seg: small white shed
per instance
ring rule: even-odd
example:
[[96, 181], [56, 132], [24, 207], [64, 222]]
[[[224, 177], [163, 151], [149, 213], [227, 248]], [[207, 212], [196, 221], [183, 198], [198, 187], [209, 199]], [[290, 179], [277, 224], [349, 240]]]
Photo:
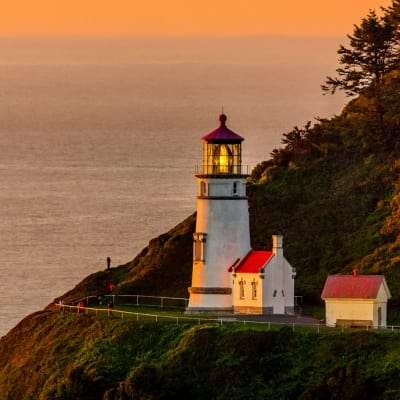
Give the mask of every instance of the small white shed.
[[384, 275], [359, 275], [355, 270], [352, 275], [332, 275], [327, 278], [321, 297], [325, 301], [326, 313], [326, 324], [329, 326], [362, 326], [385, 327], [387, 323], [387, 302], [391, 297]]

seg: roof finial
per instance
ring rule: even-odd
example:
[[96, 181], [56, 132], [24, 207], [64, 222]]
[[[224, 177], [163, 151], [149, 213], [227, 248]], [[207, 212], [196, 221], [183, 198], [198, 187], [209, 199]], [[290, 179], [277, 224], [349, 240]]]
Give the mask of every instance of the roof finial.
[[219, 118], [221, 125], [225, 127], [226, 125], [227, 117], [224, 113], [224, 108], [222, 105], [222, 113], [221, 113]]

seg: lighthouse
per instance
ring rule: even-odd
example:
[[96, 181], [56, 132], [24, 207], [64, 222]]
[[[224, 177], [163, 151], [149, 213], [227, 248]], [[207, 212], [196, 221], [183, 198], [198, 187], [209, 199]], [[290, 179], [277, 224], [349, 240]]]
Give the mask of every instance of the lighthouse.
[[245, 257], [251, 251], [250, 242], [248, 199], [246, 193], [246, 176], [242, 163], [242, 144], [244, 139], [239, 135], [228, 128], [226, 115], [222, 114], [219, 119], [221, 125], [216, 129], [202, 138], [202, 163], [196, 169], [197, 193], [197, 212], [196, 229], [193, 239], [193, 261], [192, 284], [189, 289], [190, 297], [187, 312], [192, 313], [201, 312], [224, 313], [233, 311], [232, 278], [228, 268]]

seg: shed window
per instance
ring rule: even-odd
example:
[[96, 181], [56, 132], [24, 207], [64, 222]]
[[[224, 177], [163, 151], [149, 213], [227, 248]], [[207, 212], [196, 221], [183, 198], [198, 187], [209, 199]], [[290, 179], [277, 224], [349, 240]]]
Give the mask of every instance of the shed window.
[[244, 299], [245, 298], [244, 287], [244, 282], [242, 279], [239, 283], [239, 291], [240, 299]]

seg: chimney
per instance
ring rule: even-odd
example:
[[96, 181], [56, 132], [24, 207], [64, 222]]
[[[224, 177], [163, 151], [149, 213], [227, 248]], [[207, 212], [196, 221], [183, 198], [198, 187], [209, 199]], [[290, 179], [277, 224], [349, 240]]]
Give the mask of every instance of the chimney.
[[272, 238], [273, 245], [272, 250], [273, 254], [277, 256], [283, 256], [283, 236], [281, 235], [273, 235]]

